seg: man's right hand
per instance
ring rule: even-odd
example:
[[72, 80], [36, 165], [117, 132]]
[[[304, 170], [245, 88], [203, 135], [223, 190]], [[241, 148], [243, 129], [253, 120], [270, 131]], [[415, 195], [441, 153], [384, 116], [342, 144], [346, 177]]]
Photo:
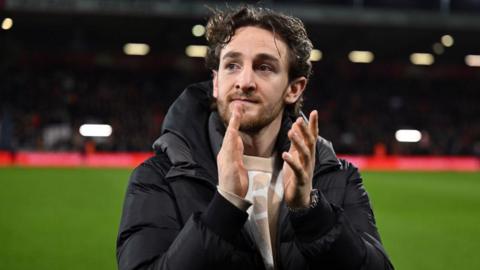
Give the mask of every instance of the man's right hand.
[[235, 194], [242, 198], [245, 198], [248, 188], [248, 175], [243, 163], [243, 154], [244, 148], [242, 140], [239, 133], [240, 122], [243, 114], [241, 105], [235, 103], [223, 141], [222, 146], [217, 156], [217, 160], [219, 183], [219, 187], [221, 190]]

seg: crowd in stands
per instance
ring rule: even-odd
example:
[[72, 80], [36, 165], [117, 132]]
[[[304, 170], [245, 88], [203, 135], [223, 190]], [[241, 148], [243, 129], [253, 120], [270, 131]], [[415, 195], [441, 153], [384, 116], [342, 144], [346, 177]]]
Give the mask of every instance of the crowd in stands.
[[[152, 143], [159, 136], [163, 119], [169, 106], [188, 84], [210, 78], [205, 70], [189, 76], [175, 69], [158, 72], [139, 72], [96, 68], [92, 70], [59, 69], [31, 70], [24, 68], [10, 68], [0, 72], [0, 148], [13, 151], [29, 150], [40, 151], [85, 151], [87, 145], [99, 151], [150, 151]], [[409, 78], [380, 78], [373, 76], [345, 76], [341, 71], [315, 70], [306, 94], [304, 110], [318, 109], [320, 114], [320, 134], [334, 144], [337, 153], [352, 154], [450, 155], [480, 155], [480, 93], [478, 87], [480, 80], [425, 79], [420, 76]], [[82, 137], [77, 130], [83, 123], [98, 123], [109, 124], [114, 128], [111, 137], [102, 139]], [[422, 140], [417, 143], [402, 143], [396, 141], [394, 134], [399, 128], [412, 128], [422, 131]]]
[[[478, 81], [462, 81], [426, 80], [418, 79], [412, 79], [392, 80], [388, 79], [342, 81], [342, 80], [331, 81], [329, 85], [323, 88], [313, 102], [320, 110], [322, 135], [334, 141], [338, 153], [373, 154], [384, 151], [390, 154], [421, 155], [480, 155], [480, 95], [478, 87]], [[395, 138], [395, 132], [399, 129], [416, 129], [422, 132], [422, 139], [417, 143], [398, 142]]]
[[[4, 131], [2, 136], [10, 138], [3, 140], [3, 148], [18, 150], [48, 150], [58, 151], [83, 150], [86, 143], [91, 140], [95, 142], [97, 150], [114, 151], [142, 151], [149, 150], [154, 138], [159, 135], [162, 121], [168, 104], [168, 94], [164, 89], [169, 87], [168, 84], [158, 84], [152, 79], [141, 77], [131, 77], [124, 74], [104, 73], [100, 71], [89, 73], [76, 73], [58, 70], [38, 73], [22, 71], [13, 71], [3, 76], [9, 80], [2, 80], [0, 98], [3, 110], [0, 117], [3, 126], [14, 126], [10, 133]], [[111, 137], [103, 139], [82, 137], [78, 131], [80, 126], [85, 123], [98, 124], [108, 124], [112, 126], [113, 130]]]

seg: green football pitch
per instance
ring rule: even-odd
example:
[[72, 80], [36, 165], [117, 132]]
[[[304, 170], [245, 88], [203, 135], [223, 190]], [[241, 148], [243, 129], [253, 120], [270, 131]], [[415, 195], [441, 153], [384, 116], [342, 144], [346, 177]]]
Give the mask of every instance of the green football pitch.
[[[115, 240], [121, 212], [123, 198], [130, 171], [122, 169], [56, 169], [4, 168], [0, 171], [0, 269], [116, 269], [115, 250]], [[480, 180], [480, 173], [366, 172], [363, 175], [365, 184], [369, 192], [376, 215], [377, 223], [385, 246], [396, 268], [402, 270], [415, 269], [480, 269]]]

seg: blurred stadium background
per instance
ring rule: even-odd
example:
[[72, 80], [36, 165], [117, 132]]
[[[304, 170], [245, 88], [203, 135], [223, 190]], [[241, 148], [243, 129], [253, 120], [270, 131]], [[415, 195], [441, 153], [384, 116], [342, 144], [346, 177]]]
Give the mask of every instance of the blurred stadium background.
[[[170, 104], [188, 84], [209, 79], [211, 74], [204, 67], [202, 56], [205, 52], [204, 27], [209, 13], [207, 7], [225, 7], [225, 1], [135, 0], [0, 0], [0, 269], [115, 269], [115, 240], [125, 188], [131, 168], [151, 154], [151, 144], [159, 134], [163, 118]], [[305, 112], [315, 108], [320, 111], [320, 134], [332, 141], [338, 154], [351, 160], [363, 169], [365, 182], [371, 197], [384, 243], [397, 269], [480, 269], [480, 164], [480, 0], [332, 0], [308, 1], [265, 0], [260, 4], [303, 18], [315, 47], [312, 57], [314, 74], [306, 92]], [[104, 129], [90, 129], [84, 124], [101, 124]], [[228, 1], [230, 6], [241, 2]]]

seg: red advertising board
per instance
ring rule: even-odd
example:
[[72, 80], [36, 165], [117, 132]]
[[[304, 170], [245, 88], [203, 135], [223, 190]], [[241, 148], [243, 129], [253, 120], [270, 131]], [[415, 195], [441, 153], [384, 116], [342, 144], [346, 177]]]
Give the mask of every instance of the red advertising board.
[[[105, 167], [132, 168], [137, 166], [143, 161], [150, 157], [154, 154], [149, 152], [126, 153], [90, 153], [86, 154], [74, 152], [32, 152], [22, 151], [14, 153], [0, 151], [0, 166], [44, 167]], [[346, 159], [358, 167], [363, 170], [378, 171], [480, 171], [480, 158], [474, 157], [426, 156], [382, 156], [378, 157], [372, 156], [344, 155], [339, 156]]]

